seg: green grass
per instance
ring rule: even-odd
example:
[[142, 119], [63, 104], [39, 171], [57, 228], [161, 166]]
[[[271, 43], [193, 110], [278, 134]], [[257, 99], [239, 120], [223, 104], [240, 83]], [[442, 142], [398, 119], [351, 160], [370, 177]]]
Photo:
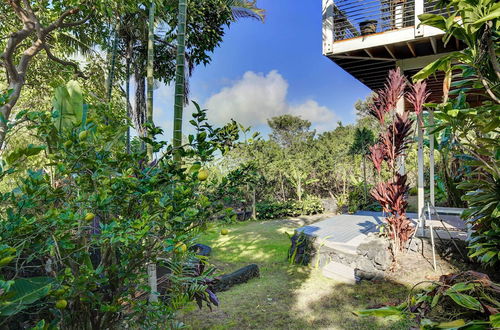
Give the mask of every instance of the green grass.
[[399, 303], [406, 297], [407, 289], [404, 285], [391, 282], [371, 283], [364, 282], [357, 285], [341, 284], [322, 276], [320, 271], [314, 268], [289, 265], [286, 260], [287, 252], [290, 242], [286, 232], [291, 234], [296, 226], [292, 221], [249, 222], [226, 226], [231, 232], [226, 236], [218, 234], [222, 226], [217, 227], [202, 237], [201, 242], [213, 248], [210, 260], [218, 269], [220, 274], [231, 272], [248, 264], [255, 263], [259, 265], [261, 277], [237, 286], [225, 292], [217, 293], [221, 303], [219, 308], [198, 310], [194, 308], [187, 310], [180, 316], [181, 320], [194, 329], [408, 329], [408, 324], [404, 322], [395, 323], [380, 319], [357, 317], [352, 311], [383, 303]]

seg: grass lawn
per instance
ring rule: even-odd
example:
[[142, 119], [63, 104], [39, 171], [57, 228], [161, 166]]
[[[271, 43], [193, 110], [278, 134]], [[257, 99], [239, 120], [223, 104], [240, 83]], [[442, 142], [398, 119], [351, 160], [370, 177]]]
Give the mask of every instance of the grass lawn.
[[219, 235], [222, 225], [213, 229], [202, 238], [201, 242], [212, 247], [212, 255], [209, 260], [217, 267], [220, 274], [231, 272], [248, 264], [255, 263], [260, 266], [260, 278], [254, 279], [247, 283], [236, 286], [225, 292], [217, 293], [222, 305], [211, 312], [206, 308], [199, 310], [195, 308], [184, 312], [179, 318], [194, 329], [408, 329], [408, 323], [402, 321], [392, 322], [371, 318], [361, 318], [352, 313], [356, 310], [382, 303], [399, 303], [406, 297], [407, 289], [404, 285], [392, 282], [370, 283], [366, 282], [356, 285], [341, 284], [322, 276], [319, 270], [308, 267], [300, 267], [288, 264], [286, 257], [290, 242], [286, 232], [291, 234], [298, 224], [292, 221], [277, 220], [273, 221], [248, 222], [225, 226], [230, 232], [228, 236]]

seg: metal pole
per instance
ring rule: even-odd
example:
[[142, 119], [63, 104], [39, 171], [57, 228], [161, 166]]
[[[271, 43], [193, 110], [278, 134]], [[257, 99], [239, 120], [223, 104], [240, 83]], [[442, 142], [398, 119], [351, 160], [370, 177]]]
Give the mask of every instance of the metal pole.
[[435, 250], [434, 233], [434, 229], [432, 224], [430, 224], [430, 230], [431, 242], [432, 248], [433, 262], [433, 266], [435, 271], [437, 270], [436, 259]]

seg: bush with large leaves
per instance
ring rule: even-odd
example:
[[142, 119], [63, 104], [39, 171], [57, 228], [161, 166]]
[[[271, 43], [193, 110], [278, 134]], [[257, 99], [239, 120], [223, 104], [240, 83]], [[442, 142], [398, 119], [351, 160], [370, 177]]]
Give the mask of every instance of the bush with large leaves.
[[[207, 288], [210, 269], [193, 265], [195, 235], [223, 208], [219, 201], [223, 193], [220, 189], [200, 188], [211, 184], [198, 178], [198, 171], [220, 151], [224, 152], [238, 137], [238, 125], [231, 123], [222, 128], [212, 128], [206, 121], [206, 113], [198, 107], [192, 122], [196, 131], [179, 151], [183, 154], [184, 165], [179, 167], [173, 160], [173, 148], [165, 143], [146, 139], [158, 153], [162, 147], [162, 156], [156, 161], [149, 163], [144, 151], [125, 153], [124, 139], [126, 127], [117, 121], [99, 122], [97, 114], [100, 109], [82, 104], [76, 84], [72, 83], [59, 89], [55, 99], [53, 112], [34, 111], [20, 113], [38, 138], [41, 144], [13, 150], [2, 164], [2, 173], [7, 176], [15, 171], [17, 165], [36, 153], [48, 152], [47, 160], [42, 168], [29, 170], [14, 189], [1, 195], [0, 232], [2, 242], [16, 249], [15, 260], [1, 271], [6, 279], [48, 277], [53, 281], [52, 294], [23, 310], [19, 310], [16, 317], [6, 317], [0, 321], [14, 328], [24, 325], [32, 326], [41, 320], [54, 327], [103, 329], [120, 327], [125, 322], [132, 326], [139, 324], [148, 328], [177, 326], [173, 319], [174, 312], [193, 299], [210, 303], [217, 302]], [[150, 290], [146, 268], [149, 263], [157, 263], [160, 277], [160, 303], [148, 303], [146, 297]], [[162, 133], [159, 128], [149, 127], [153, 135]], [[84, 108], [80, 118], [74, 110]]]
[[[458, 149], [464, 154], [461, 158], [470, 159], [467, 163], [472, 169], [467, 178], [459, 187], [466, 193], [462, 199], [468, 203], [469, 209], [463, 213], [463, 217], [471, 224], [473, 231], [469, 241], [470, 256], [490, 265], [498, 264], [500, 260], [500, 81], [500, 68], [498, 56], [499, 49], [500, 3], [493, 0], [471, 1], [452, 0], [447, 2], [450, 13], [448, 17], [432, 14], [419, 15], [421, 23], [443, 29], [446, 33], [443, 41], [447, 42], [453, 37], [463, 42], [467, 47], [461, 51], [451, 53], [431, 63], [414, 76], [415, 80], [423, 79], [439, 71], [445, 71], [444, 89], [445, 98], [442, 104], [433, 104], [437, 121], [433, 131], [449, 130], [457, 143]], [[481, 95], [482, 99], [478, 104], [476, 95]], [[448, 100], [448, 91], [455, 98]], [[453, 72], [459, 72], [454, 77]]]

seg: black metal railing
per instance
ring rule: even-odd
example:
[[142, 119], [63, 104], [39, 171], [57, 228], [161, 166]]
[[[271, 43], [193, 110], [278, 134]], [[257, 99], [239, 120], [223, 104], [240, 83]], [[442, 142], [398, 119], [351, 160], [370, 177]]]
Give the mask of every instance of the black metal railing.
[[[336, 41], [354, 38], [360, 36], [366, 35], [415, 26], [415, 0], [335, 0], [333, 7], [333, 26], [334, 40]], [[437, 0], [424, 0], [424, 12], [437, 13], [443, 11], [435, 7]]]

